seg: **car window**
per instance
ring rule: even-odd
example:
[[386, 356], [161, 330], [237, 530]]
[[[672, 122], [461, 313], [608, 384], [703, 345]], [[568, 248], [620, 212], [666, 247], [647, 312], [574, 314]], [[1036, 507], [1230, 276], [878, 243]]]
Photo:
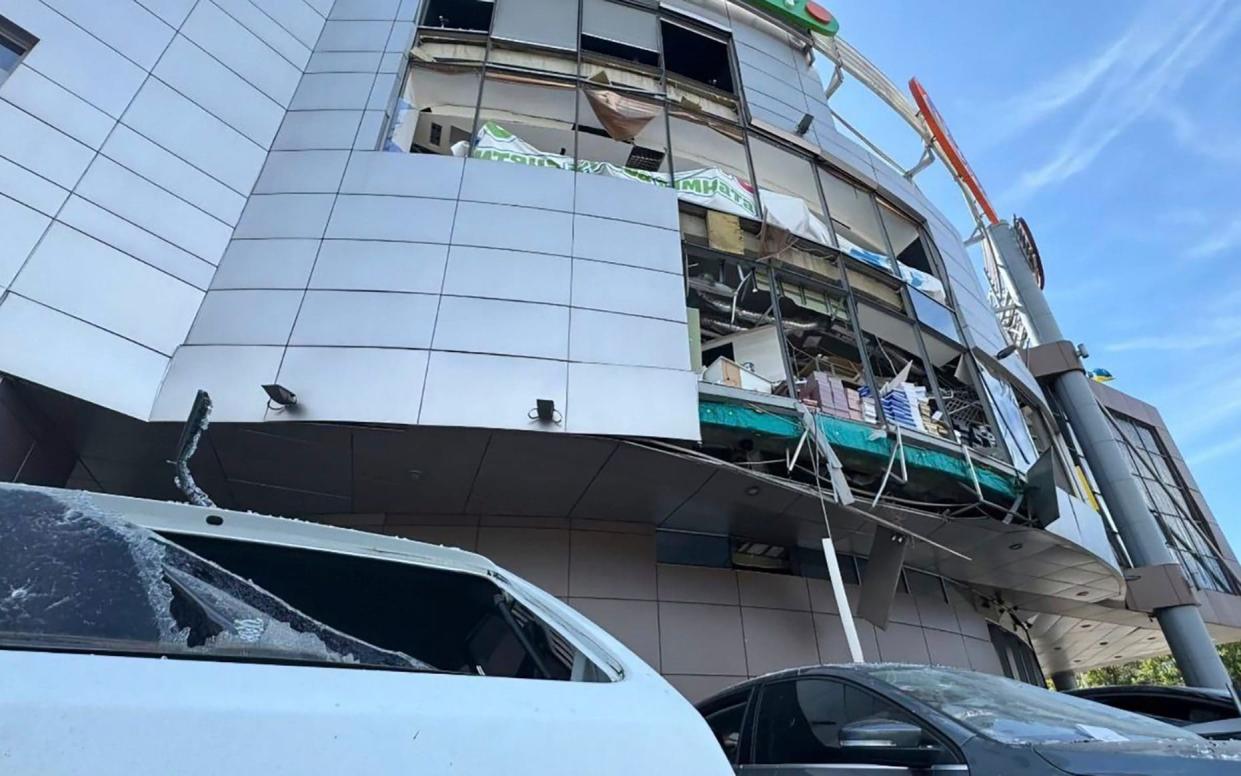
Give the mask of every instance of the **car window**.
[[[880, 751], [860, 752], [856, 749], [845, 750], [839, 745], [842, 726], [866, 720], [899, 721], [921, 726], [920, 722], [885, 699], [852, 685], [826, 678], [805, 678], [772, 683], [764, 688], [760, 700], [754, 732], [753, 764], [768, 765], [799, 764], [900, 764], [892, 761], [892, 754]], [[945, 763], [953, 760], [947, 754]]]
[[724, 751], [730, 762], [736, 762], [741, 738], [741, 733], [750, 692], [747, 690], [712, 702], [709, 706], [703, 708], [703, 714], [713, 735]]
[[235, 539], [152, 532], [119, 514], [99, 509], [89, 495], [52, 493], [0, 485], [0, 589], [14, 591], [0, 600], [0, 647], [71, 650], [190, 658], [291, 662], [510, 677], [607, 681], [607, 676], [550, 626], [488, 578], [439, 568], [310, 549], [263, 544]]
[[1236, 713], [1210, 701], [1171, 696], [1164, 694], [1134, 692], [1128, 693], [1102, 694], [1098, 696], [1083, 696], [1115, 708], [1141, 714], [1174, 724], [1182, 725], [1214, 721], [1236, 717]]

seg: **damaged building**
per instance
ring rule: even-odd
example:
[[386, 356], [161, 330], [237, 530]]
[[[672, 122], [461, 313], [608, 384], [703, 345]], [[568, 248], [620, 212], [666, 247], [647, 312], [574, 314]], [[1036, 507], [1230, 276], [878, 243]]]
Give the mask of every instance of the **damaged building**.
[[[1067, 418], [1045, 387], [1056, 374], [1081, 368], [1079, 355], [1024, 338], [994, 259], [983, 288], [964, 239], [914, 182], [920, 169], [898, 170], [835, 116], [819, 72], [855, 79], [915, 119], [912, 102], [841, 38], [817, 4], [732, 0], [208, 0], [160, 3], [3, 0], [0, 4], [0, 225], [0, 478], [162, 499], [181, 499], [169, 461], [200, 390], [213, 401], [209, 428], [189, 465], [198, 484], [220, 507], [291, 516], [476, 550], [565, 600], [625, 642], [693, 700], [745, 677], [818, 661], [903, 661], [967, 667], [1032, 682], [1168, 651], [1152, 612], [1171, 603], [1197, 602], [1217, 639], [1241, 640], [1236, 561], [1155, 408], [1102, 385], [1098, 390], [1180, 566], [1134, 567]], [[356, 596], [391, 595], [362, 585]]]

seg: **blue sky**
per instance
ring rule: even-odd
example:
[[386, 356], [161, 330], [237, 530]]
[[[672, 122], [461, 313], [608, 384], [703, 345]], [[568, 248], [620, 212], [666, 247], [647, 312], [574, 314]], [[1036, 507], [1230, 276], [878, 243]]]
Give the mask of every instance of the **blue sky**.
[[[1235, 548], [1241, 549], [1241, 5], [1233, 1], [1055, 3], [822, 0], [841, 22], [841, 34], [901, 87], [915, 74], [931, 95], [1002, 217], [1017, 213], [1029, 221], [1045, 261], [1048, 294], [1067, 337], [1089, 346], [1088, 366], [1108, 368], [1117, 378], [1112, 385], [1158, 406]], [[908, 166], [920, 156], [917, 140], [872, 97], [850, 88], [832, 99], [833, 108]], [[935, 168], [917, 178], [924, 191], [963, 228], [969, 222], [955, 185]]]

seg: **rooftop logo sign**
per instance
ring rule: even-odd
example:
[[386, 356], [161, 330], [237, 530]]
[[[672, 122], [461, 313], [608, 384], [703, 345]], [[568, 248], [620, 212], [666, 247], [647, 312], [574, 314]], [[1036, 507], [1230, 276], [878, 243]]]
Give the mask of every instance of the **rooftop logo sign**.
[[743, 1], [759, 10], [767, 13], [794, 27], [810, 30], [830, 37], [836, 35], [839, 29], [839, 23], [830, 12], [813, 0], [745, 0]]

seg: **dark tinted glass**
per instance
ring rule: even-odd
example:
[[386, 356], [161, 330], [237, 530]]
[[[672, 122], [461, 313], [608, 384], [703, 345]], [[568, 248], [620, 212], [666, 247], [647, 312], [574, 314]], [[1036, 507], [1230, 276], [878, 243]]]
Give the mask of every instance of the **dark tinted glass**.
[[731, 763], [736, 761], [736, 753], [740, 743], [741, 732], [748, 696], [733, 699], [734, 702], [706, 715], [706, 720], [713, 734]]

